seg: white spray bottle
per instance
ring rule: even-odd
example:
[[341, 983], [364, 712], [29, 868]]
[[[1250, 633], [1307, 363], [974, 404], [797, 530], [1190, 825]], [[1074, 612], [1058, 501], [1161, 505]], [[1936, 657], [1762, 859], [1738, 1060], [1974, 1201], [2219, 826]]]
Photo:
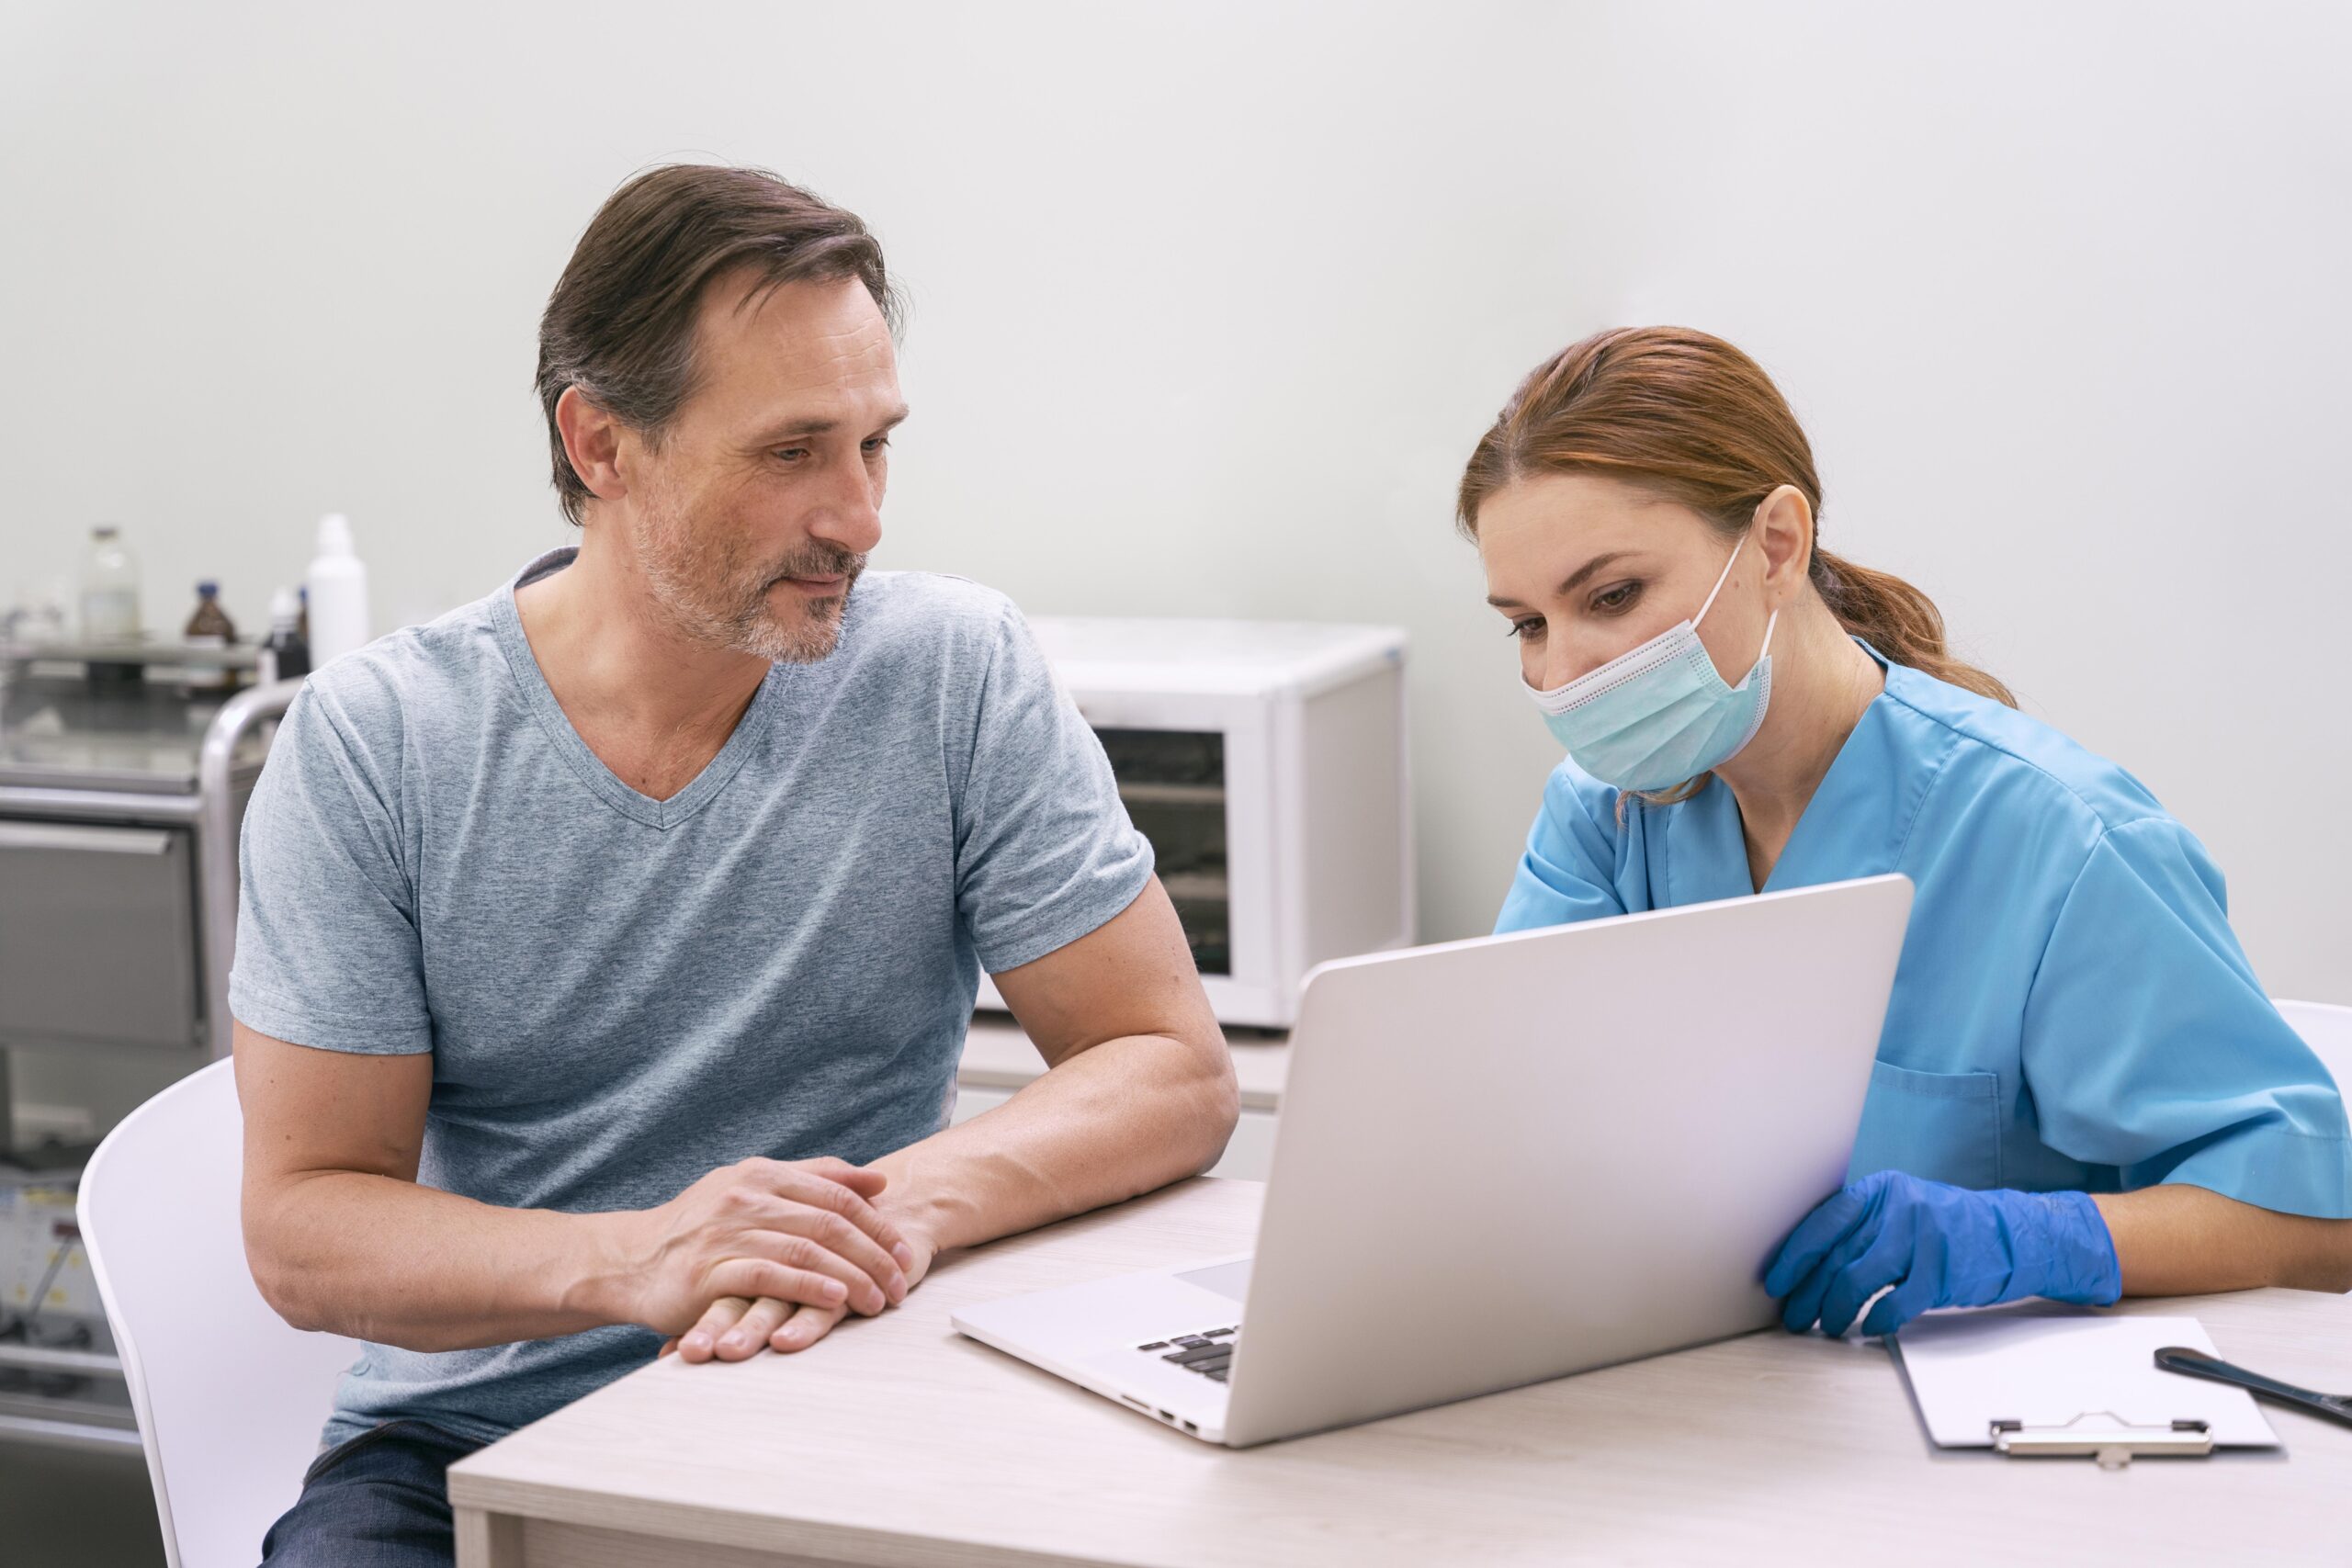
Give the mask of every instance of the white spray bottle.
[[370, 640], [367, 569], [355, 552], [350, 524], [343, 513], [329, 513], [319, 521], [316, 554], [306, 577], [311, 664], [313, 670]]

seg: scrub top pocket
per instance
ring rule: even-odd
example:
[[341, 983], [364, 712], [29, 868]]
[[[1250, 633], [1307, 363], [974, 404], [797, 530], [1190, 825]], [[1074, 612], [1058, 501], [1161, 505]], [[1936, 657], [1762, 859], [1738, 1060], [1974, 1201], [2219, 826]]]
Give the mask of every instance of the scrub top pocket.
[[1975, 1190], [1989, 1190], [2000, 1186], [2000, 1108], [1998, 1075], [1990, 1072], [1929, 1073], [1879, 1061], [1875, 1063], [1849, 1172], [1849, 1182], [1883, 1169], [1898, 1169], [1920, 1178]]

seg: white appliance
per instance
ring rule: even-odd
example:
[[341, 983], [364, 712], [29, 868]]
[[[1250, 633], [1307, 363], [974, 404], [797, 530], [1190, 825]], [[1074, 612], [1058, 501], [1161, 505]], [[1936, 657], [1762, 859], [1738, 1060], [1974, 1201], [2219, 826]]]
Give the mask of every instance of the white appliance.
[[[1405, 634], [1398, 628], [1349, 625], [1218, 620], [1034, 617], [1029, 623], [1062, 685], [1102, 739], [1131, 817], [1155, 847], [1160, 876], [1184, 925], [1212, 1006], [1225, 1024], [1283, 1028], [1293, 1022], [1305, 974], [1323, 960], [1408, 944], [1413, 939], [1414, 881], [1405, 708]], [[1004, 1005], [984, 976], [978, 1005]]]
[[1255, 1255], [999, 1299], [952, 1314], [957, 1330], [1202, 1438], [1239, 1447], [1376, 1418], [1758, 1329], [1775, 1315], [1759, 1279], [1780, 1242], [1845, 1177], [1911, 907], [1912, 884], [1891, 875], [1348, 960], [1318, 968], [1306, 987]]

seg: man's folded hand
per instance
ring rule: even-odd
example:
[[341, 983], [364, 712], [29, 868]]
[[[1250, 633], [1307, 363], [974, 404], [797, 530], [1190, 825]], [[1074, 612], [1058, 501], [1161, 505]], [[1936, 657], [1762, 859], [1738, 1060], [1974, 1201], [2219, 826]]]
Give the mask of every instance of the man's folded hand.
[[905, 1298], [919, 1253], [872, 1202], [887, 1184], [884, 1176], [835, 1157], [792, 1162], [753, 1158], [714, 1170], [658, 1208], [613, 1215], [611, 1254], [596, 1272], [605, 1295], [624, 1304], [614, 1315], [686, 1340], [688, 1359], [705, 1359], [717, 1337], [710, 1326], [733, 1327], [753, 1302], [843, 1314], [876, 1314]]

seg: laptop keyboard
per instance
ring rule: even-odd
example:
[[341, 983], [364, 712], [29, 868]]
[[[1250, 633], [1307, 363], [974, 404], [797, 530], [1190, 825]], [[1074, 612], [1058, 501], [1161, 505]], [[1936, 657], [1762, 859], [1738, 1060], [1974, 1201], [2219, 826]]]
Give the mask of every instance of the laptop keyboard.
[[1160, 1353], [1160, 1359], [1220, 1383], [1227, 1383], [1238, 1325], [1229, 1325], [1140, 1344], [1135, 1348], [1143, 1352]]

